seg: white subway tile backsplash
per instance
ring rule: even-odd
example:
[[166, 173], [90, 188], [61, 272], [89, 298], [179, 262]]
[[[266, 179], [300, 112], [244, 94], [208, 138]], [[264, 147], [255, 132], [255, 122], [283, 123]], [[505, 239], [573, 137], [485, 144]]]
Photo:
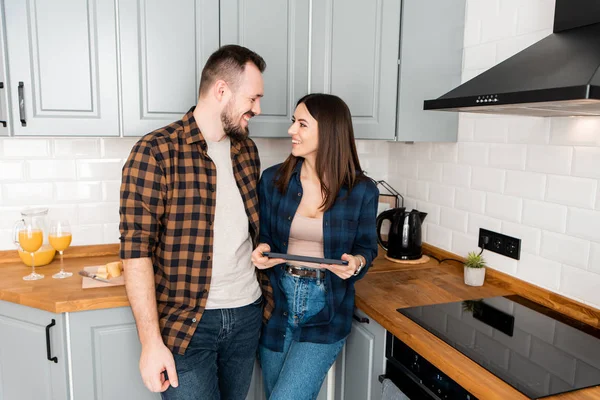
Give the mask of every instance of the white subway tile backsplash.
[[481, 167], [472, 167], [471, 186], [472, 188], [490, 192], [502, 193], [503, 191], [506, 171], [500, 169]]
[[29, 178], [33, 180], [55, 181], [60, 180], [76, 180], [76, 175], [75, 160], [33, 160], [31, 161], [26, 161]]
[[519, 222], [521, 221], [522, 210], [523, 206], [523, 200], [516, 197], [500, 195], [492, 193], [488, 193], [486, 197], [486, 215], [498, 218], [506, 221]]
[[565, 264], [569, 264], [583, 269], [587, 268], [589, 258], [590, 246], [589, 242], [584, 240], [565, 235], [545, 231], [542, 234], [542, 241], [540, 255], [545, 258]]
[[545, 196], [546, 184], [546, 175], [537, 173], [517, 171], [510, 171], [506, 171], [506, 178], [504, 190], [505, 194], [510, 195], [538, 200], [542, 200]]
[[508, 123], [500, 118], [487, 116], [479, 118], [475, 122], [474, 141], [490, 143], [504, 143], [507, 141]]
[[516, 276], [518, 263], [517, 260], [511, 259], [507, 257], [491, 252], [485, 252], [485, 257], [488, 266], [492, 268], [513, 276]]
[[407, 192], [409, 196], [415, 199], [419, 200], [428, 201], [428, 189], [429, 185], [428, 183], [414, 180], [409, 180], [407, 186]]
[[441, 207], [440, 225], [450, 229], [454, 232], [467, 232], [467, 212], [450, 208]]
[[555, 146], [545, 146], [531, 145], [528, 149], [526, 168], [531, 171], [554, 174], [568, 175], [571, 170], [571, 166], [573, 149], [571, 147]]
[[600, 137], [597, 135], [600, 128], [600, 118], [594, 117], [588, 117], [584, 118], [551, 118], [550, 144], [554, 145], [577, 146], [600, 146]]
[[519, 2], [517, 25], [517, 35], [534, 31], [544, 30], [545, 31], [551, 30], [553, 25], [554, 10], [552, 6], [554, 2], [552, 1], [546, 1], [545, 4], [540, 4], [540, 1], [527, 1], [525, 2]]
[[120, 234], [119, 227], [119, 223], [106, 223], [103, 227], [103, 237], [104, 239], [103, 243], [110, 244], [114, 243], [118, 243], [121, 241], [119, 240]]
[[72, 244], [77, 246], [81, 245], [104, 244], [104, 236], [103, 229], [104, 229], [102, 224], [98, 224], [96, 225], [79, 225], [72, 227], [73, 233], [73, 237]]
[[600, 275], [568, 265], [563, 265], [562, 270], [562, 278], [560, 287], [560, 291], [567, 296], [582, 300], [590, 303], [591, 304], [600, 304], [600, 293], [598, 289], [600, 286]]
[[120, 199], [120, 185], [121, 183], [119, 179], [118, 181], [106, 181], [102, 182], [102, 194], [103, 192], [102, 200], [106, 202], [118, 202]]
[[460, 255], [458, 256], [466, 257], [468, 253], [477, 250], [477, 245], [478, 241], [477, 236], [465, 234], [457, 232], [452, 232], [451, 252]]
[[10, 183], [2, 184], [2, 206], [20, 206], [47, 205], [52, 204], [53, 200], [53, 187], [51, 183], [30, 182], [26, 183]]
[[49, 221], [56, 220], [68, 220], [72, 227], [79, 224], [79, 219], [78, 208], [76, 205], [68, 204], [61, 204], [63, 205], [56, 204], [52, 204], [49, 208], [48, 217]]
[[449, 251], [451, 247], [452, 235], [452, 231], [448, 229], [435, 224], [427, 223], [427, 220], [425, 220], [425, 224], [427, 227], [427, 233], [424, 241], [433, 245]]
[[429, 183], [429, 202], [442, 206], [451, 207], [454, 205], [455, 189], [454, 187], [446, 186], [433, 183]]
[[485, 165], [488, 163], [488, 159], [489, 145], [481, 143], [459, 143], [458, 150], [458, 160], [461, 164], [480, 165]]
[[600, 178], [600, 147], [575, 147], [574, 149], [573, 164], [572, 175], [577, 176], [595, 178]]
[[[56, 158], [70, 159], [77, 158], [99, 158], [101, 155], [101, 150], [100, 139], [81, 139], [73, 138], [71, 139], [57, 139], [53, 140], [54, 148], [54, 154]], [[124, 139], [122, 138], [112, 140], [119, 141]]]
[[395, 166], [395, 170], [392, 171], [392, 175], [396, 174], [399, 176], [410, 179], [418, 179], [418, 163], [398, 162]]
[[21, 181], [24, 177], [25, 165], [23, 161], [16, 161], [0, 161], [0, 182], [13, 181]]
[[13, 159], [17, 158], [26, 160], [34, 158], [47, 158], [51, 156], [51, 150], [50, 141], [45, 139], [6, 138], [2, 140], [3, 146], [2, 145], [3, 152], [2, 156], [5, 158]]
[[[508, 123], [508, 143], [519, 144], [546, 144], [549, 142], [550, 126], [550, 118], [526, 117], [514, 117], [506, 116]], [[499, 43], [499, 49], [501, 46]]]
[[[513, 7], [503, 7], [503, 3], [507, 0], [500, 1], [499, 13], [497, 17], [489, 20], [482, 24], [481, 31], [481, 42], [483, 43], [495, 41], [500, 41], [512, 37], [516, 34], [517, 20], [517, 9]], [[503, 61], [497, 59], [497, 62]]]
[[457, 161], [458, 153], [458, 143], [433, 143], [431, 149], [430, 158], [431, 156], [431, 161], [443, 163], [454, 163]]
[[429, 223], [438, 225], [440, 222], [440, 216], [441, 210], [440, 212], [441, 206], [427, 202], [419, 201], [414, 208], [418, 209], [419, 211], [427, 213], [425, 221]]
[[584, 209], [571, 208], [568, 215], [566, 232], [570, 235], [597, 242], [600, 242], [600, 211], [582, 210]]
[[468, 228], [467, 232], [472, 235], [479, 236], [479, 229], [481, 228], [494, 231], [500, 233], [502, 224], [501, 220], [482, 215], [470, 213], [468, 220]]
[[470, 21], [483, 19], [484, 20], [490, 20], [496, 18], [498, 14], [500, 4], [500, 0], [489, 0], [485, 2], [477, 1], [466, 1], [466, 21]]
[[521, 251], [528, 252], [534, 254], [539, 254], [541, 239], [541, 230], [538, 228], [533, 228], [525, 225], [502, 221], [502, 233], [514, 237], [521, 239]]
[[551, 202], [560, 204], [593, 209], [595, 205], [595, 201], [597, 189], [597, 181], [589, 179], [561, 176], [549, 175], [547, 179], [547, 188], [545, 200]]
[[552, 231], [564, 233], [566, 229], [567, 217], [567, 207], [538, 201], [528, 200], [523, 200], [523, 214], [522, 223], [532, 226]]
[[78, 179], [83, 180], [115, 180], [121, 178], [122, 162], [121, 160], [107, 159], [102, 160], [77, 160], [77, 171]]
[[485, 200], [486, 196], [485, 192], [473, 190], [457, 188], [455, 192], [455, 199], [454, 206], [459, 209], [479, 214], [483, 214], [485, 207]]
[[469, 116], [465, 113], [459, 113], [458, 132], [458, 140], [459, 144], [461, 143], [468, 142], [473, 140], [474, 127], [475, 119]]
[[[26, 207], [6, 207], [3, 205], [0, 209], [0, 230], [8, 230], [12, 231], [13, 228], [16, 221], [22, 218], [20, 213], [21, 209]], [[12, 245], [12, 237], [10, 242]]]
[[557, 262], [522, 251], [521, 258], [518, 262], [517, 272], [517, 276], [521, 279], [525, 280], [539, 286], [555, 291], [559, 288], [561, 273], [561, 264]]
[[489, 151], [489, 166], [497, 168], [502, 168], [510, 170], [522, 170], [525, 168], [527, 148], [526, 145], [516, 144], [491, 144]]
[[442, 182], [447, 185], [450, 185], [464, 187], [469, 187], [471, 179], [471, 167], [466, 165], [444, 164]]
[[595, 273], [600, 274], [600, 243], [596, 243], [592, 242], [591, 244], [590, 253], [590, 258], [589, 263], [588, 270]]
[[418, 165], [418, 179], [421, 180], [440, 183], [442, 179], [442, 169], [443, 165], [439, 163], [432, 163], [428, 164], [422, 164]]
[[99, 203], [97, 204], [82, 204], [78, 206], [79, 219], [79, 223], [85, 225], [97, 224], [114, 223], [119, 223], [119, 203]]
[[464, 49], [463, 56], [463, 68], [467, 70], [469, 69], [488, 68], [492, 67], [496, 62], [496, 43], [486, 43], [470, 47]]
[[54, 182], [55, 199], [57, 202], [66, 203], [76, 203], [101, 202], [103, 197], [102, 194], [102, 182]]
[[133, 147], [139, 140], [139, 138], [103, 138], [101, 143], [102, 153], [102, 158], [114, 158], [127, 159]]
[[465, 21], [464, 40], [464, 46], [465, 48], [480, 44], [481, 40], [481, 19], [474, 19]]

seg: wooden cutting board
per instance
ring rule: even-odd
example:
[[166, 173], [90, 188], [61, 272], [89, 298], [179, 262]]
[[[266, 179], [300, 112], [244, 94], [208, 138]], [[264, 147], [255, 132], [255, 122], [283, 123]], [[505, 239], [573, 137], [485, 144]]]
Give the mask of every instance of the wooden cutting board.
[[[121, 276], [114, 278], [110, 279], [110, 283], [103, 282], [90, 278], [86, 277], [82, 277], [82, 289], [94, 288], [105, 287], [117, 286], [121, 286], [125, 284], [124, 277], [122, 274]], [[87, 266], [82, 269], [88, 272], [95, 274], [100, 266]]]

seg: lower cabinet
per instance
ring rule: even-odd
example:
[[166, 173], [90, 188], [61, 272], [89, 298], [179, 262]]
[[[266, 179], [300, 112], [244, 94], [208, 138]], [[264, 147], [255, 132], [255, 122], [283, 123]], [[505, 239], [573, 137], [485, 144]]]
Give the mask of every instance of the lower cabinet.
[[109, 309], [68, 313], [72, 367], [73, 399], [139, 400], [154, 399], [160, 399], [160, 394], [154, 393], [147, 390], [142, 381], [139, 370], [139, 360], [141, 352], [141, 348], [132, 311], [129, 307], [122, 307]]
[[64, 315], [55, 314], [40, 310], [8, 302], [0, 301], [0, 399], [10, 400], [14, 399], [59, 400], [68, 399], [68, 358], [66, 354], [66, 344]]

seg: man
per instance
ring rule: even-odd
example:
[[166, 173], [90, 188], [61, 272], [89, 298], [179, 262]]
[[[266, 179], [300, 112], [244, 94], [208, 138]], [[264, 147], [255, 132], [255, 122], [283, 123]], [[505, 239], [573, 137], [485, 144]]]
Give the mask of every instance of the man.
[[261, 324], [262, 297], [251, 255], [258, 233], [258, 208], [257, 183], [260, 171], [258, 152], [254, 142], [248, 138], [248, 120], [261, 112], [260, 101], [263, 94], [262, 73], [267, 65], [260, 56], [244, 47], [229, 45], [222, 47], [210, 56], [202, 72], [198, 103], [182, 119], [146, 135], [134, 146], [123, 169], [120, 205], [121, 256], [123, 260], [127, 294], [134, 314], [142, 349], [139, 366], [143, 381], [149, 390], [162, 393], [163, 399], [245, 399], [250, 384]]

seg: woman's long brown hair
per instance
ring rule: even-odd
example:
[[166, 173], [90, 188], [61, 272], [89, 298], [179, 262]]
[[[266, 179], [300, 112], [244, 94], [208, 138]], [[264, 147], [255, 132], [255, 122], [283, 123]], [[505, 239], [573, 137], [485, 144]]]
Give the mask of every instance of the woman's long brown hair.
[[[350, 111], [345, 102], [337, 96], [326, 94], [317, 93], [307, 95], [298, 100], [296, 107], [300, 104], [304, 104], [311, 115], [318, 123], [318, 146], [316, 160], [316, 172], [320, 181], [323, 198], [323, 202], [320, 207], [325, 211], [332, 207], [341, 188], [345, 185], [351, 191], [357, 181], [364, 178], [357, 153]], [[282, 193], [286, 192], [293, 171], [300, 159], [290, 154], [278, 170], [274, 186]]]

